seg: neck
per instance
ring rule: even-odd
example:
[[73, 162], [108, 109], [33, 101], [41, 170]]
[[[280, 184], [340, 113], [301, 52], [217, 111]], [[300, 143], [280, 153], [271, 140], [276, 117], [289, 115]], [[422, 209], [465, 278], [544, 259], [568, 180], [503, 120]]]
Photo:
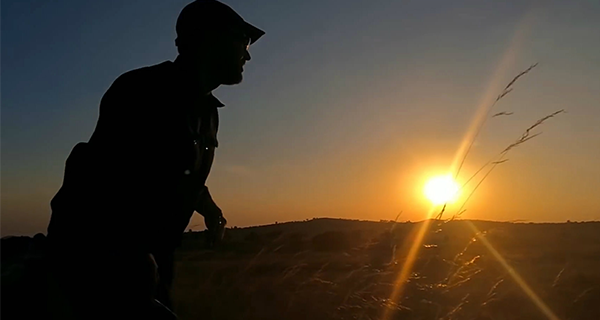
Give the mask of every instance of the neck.
[[210, 74], [206, 65], [197, 59], [193, 59], [184, 55], [178, 55], [174, 62], [187, 88], [189, 86], [192, 90], [196, 90], [203, 95], [208, 95], [219, 86], [219, 85]]

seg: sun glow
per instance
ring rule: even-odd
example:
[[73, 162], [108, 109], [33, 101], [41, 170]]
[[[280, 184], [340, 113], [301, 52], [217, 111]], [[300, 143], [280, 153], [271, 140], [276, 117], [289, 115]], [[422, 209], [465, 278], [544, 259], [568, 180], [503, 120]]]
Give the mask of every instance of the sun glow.
[[439, 205], [453, 202], [457, 199], [460, 188], [459, 184], [453, 179], [451, 175], [445, 175], [443, 176], [437, 176], [432, 178], [428, 180], [424, 187], [424, 193], [427, 198], [435, 205]]

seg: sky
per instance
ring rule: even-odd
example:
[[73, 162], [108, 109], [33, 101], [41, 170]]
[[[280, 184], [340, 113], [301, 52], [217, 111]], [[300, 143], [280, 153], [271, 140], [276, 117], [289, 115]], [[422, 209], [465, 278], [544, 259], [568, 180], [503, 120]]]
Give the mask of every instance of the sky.
[[[319, 1], [223, 0], [248, 21], [267, 32], [250, 50], [252, 58], [246, 65], [242, 84], [219, 88], [213, 92], [226, 106], [220, 110], [219, 148], [207, 184], [231, 226], [246, 226], [323, 217], [372, 220], [393, 219], [402, 211], [399, 221], [424, 219], [437, 209], [422, 194], [426, 180], [452, 170], [486, 110], [510, 79], [534, 63], [540, 64], [516, 82], [513, 91], [494, 106], [490, 114], [506, 110], [514, 114], [487, 119], [457, 179], [463, 182], [497, 153], [521, 136], [525, 129], [547, 114], [563, 109], [567, 112], [550, 119], [534, 131], [544, 133], [508, 153], [509, 161], [496, 167], [467, 202], [462, 218], [485, 220], [551, 222], [600, 220], [600, 27], [600, 2], [593, 0], [552, 1], [336, 0]], [[175, 22], [179, 13], [189, 1], [176, 0], [34, 1], [1, 1], [1, 236], [45, 232], [51, 213], [49, 202], [61, 186], [65, 161], [74, 145], [88, 140], [96, 124], [100, 98], [116, 78], [126, 71], [176, 58]], [[480, 174], [447, 209], [446, 216], [456, 213]], [[202, 218], [196, 214], [189, 228], [203, 230]]]

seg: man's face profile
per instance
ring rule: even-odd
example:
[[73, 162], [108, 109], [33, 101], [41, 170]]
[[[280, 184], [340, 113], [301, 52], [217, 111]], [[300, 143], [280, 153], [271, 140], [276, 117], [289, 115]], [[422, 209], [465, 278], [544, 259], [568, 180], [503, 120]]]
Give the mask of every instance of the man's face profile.
[[229, 85], [239, 84], [243, 78], [243, 68], [246, 62], [251, 59], [248, 49], [250, 43], [250, 39], [241, 33], [235, 33], [231, 32], [217, 36], [210, 42], [208, 50], [210, 52], [208, 64], [210, 71], [220, 84]]

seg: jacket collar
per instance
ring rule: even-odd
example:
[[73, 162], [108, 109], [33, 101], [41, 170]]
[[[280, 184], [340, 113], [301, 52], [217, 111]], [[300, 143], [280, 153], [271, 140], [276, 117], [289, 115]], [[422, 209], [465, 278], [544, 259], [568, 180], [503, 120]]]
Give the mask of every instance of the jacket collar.
[[220, 108], [225, 106], [221, 101], [212, 94], [212, 92], [205, 97], [205, 101], [209, 106], [217, 108]]

